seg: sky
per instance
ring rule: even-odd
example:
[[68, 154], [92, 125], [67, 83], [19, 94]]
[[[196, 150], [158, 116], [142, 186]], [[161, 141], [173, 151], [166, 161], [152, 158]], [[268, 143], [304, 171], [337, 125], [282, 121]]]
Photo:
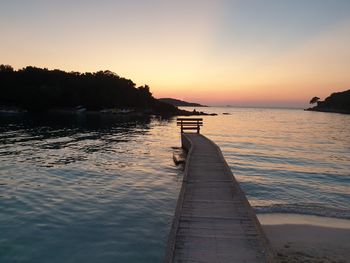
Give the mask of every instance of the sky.
[[0, 0], [0, 64], [8, 64], [17, 69], [30, 65], [45, 68], [84, 72], [89, 71], [110, 70], [123, 77], [131, 79], [138, 85], [148, 84], [155, 97], [170, 97], [212, 105], [305, 107], [313, 95], [323, 99], [333, 92], [350, 89], [350, 0], [173, 0], [59, 0]]

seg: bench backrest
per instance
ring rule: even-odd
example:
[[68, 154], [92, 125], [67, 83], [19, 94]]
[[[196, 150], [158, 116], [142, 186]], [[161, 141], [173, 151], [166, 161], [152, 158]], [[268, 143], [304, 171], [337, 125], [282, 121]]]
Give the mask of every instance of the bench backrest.
[[195, 130], [198, 134], [200, 131], [200, 127], [203, 126], [203, 119], [201, 118], [177, 118], [177, 126], [180, 126], [181, 128], [181, 133], [183, 133], [185, 131]]

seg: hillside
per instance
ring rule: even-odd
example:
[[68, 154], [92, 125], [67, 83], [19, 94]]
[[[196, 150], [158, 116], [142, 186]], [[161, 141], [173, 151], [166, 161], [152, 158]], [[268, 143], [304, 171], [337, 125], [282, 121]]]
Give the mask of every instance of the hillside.
[[91, 73], [67, 72], [60, 70], [51, 70], [29, 66], [15, 71], [10, 65], [0, 65], [0, 107], [16, 107], [22, 110], [33, 112], [44, 112], [53, 109], [73, 109], [79, 107], [91, 111], [97, 111], [110, 108], [131, 108], [138, 111], [159, 114], [169, 114], [173, 115], [192, 114], [189, 112], [180, 110], [175, 106], [159, 101], [152, 96], [148, 85], [137, 87], [133, 81], [121, 77], [110, 71], [100, 71]]
[[308, 109], [306, 110], [315, 111], [328, 112], [345, 113], [350, 114], [350, 90], [345, 91], [333, 93], [323, 101], [318, 101], [316, 106]]
[[197, 103], [188, 102], [176, 99], [170, 98], [161, 98], [157, 100], [176, 106], [178, 107], [180, 106], [187, 107], [185, 106], [200, 107], [207, 107], [209, 106], [199, 104]]

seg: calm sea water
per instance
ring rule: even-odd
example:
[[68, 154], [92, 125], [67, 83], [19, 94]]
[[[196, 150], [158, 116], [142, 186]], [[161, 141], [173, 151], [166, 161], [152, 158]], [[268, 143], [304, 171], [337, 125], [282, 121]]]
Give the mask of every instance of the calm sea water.
[[[180, 138], [175, 119], [148, 118], [144, 119], [122, 119], [114, 117], [77, 115], [73, 116], [30, 117], [26, 116], [0, 116], [0, 262], [161, 262], [164, 254], [165, 245], [182, 180], [181, 168], [174, 165], [172, 158], [174, 148], [180, 146]], [[317, 215], [350, 219], [350, 115], [309, 112], [299, 110], [238, 108], [207, 108], [207, 112], [217, 112], [219, 116], [205, 116], [203, 134], [214, 140], [221, 148], [227, 161], [255, 209], [260, 213], [284, 212]]]

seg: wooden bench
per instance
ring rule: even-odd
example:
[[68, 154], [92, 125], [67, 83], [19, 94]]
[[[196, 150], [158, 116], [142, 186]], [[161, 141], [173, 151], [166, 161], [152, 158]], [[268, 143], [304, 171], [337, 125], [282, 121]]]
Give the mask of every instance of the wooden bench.
[[180, 126], [182, 134], [184, 131], [189, 131], [194, 130], [197, 132], [195, 133], [200, 133], [200, 126], [203, 126], [203, 119], [201, 118], [177, 118], [177, 126]]

